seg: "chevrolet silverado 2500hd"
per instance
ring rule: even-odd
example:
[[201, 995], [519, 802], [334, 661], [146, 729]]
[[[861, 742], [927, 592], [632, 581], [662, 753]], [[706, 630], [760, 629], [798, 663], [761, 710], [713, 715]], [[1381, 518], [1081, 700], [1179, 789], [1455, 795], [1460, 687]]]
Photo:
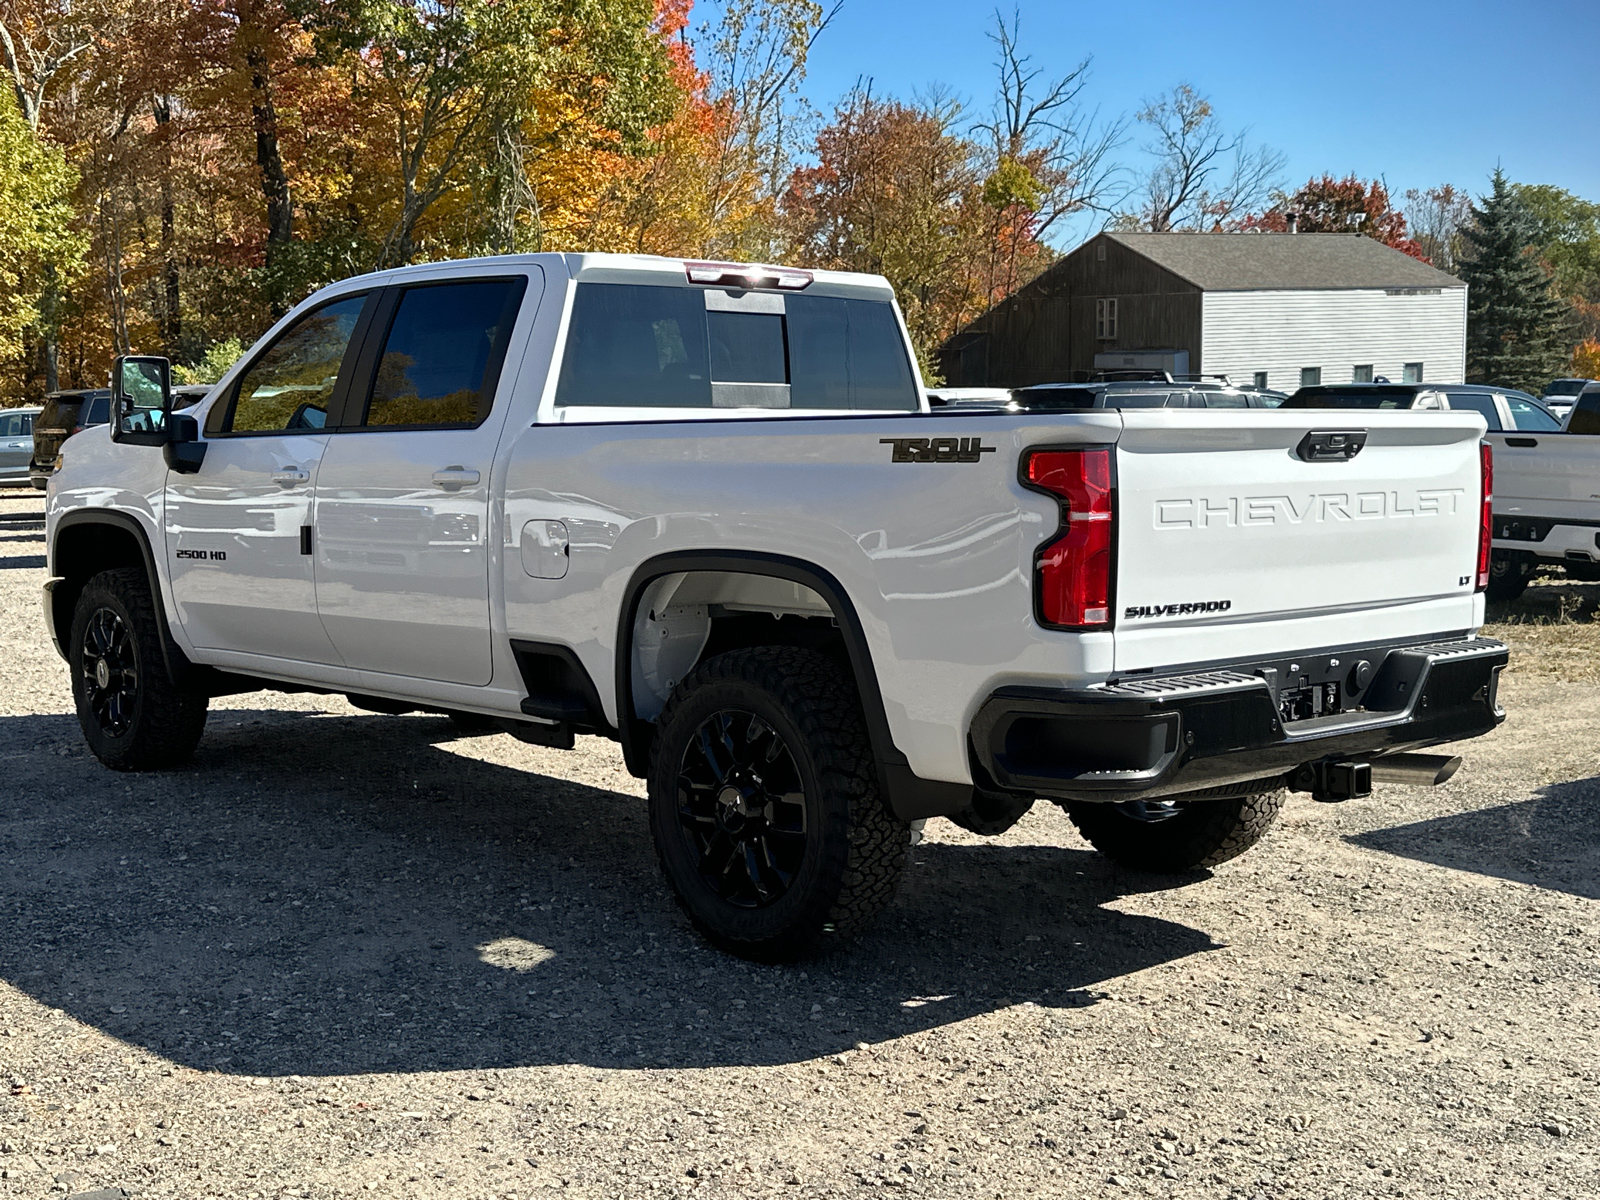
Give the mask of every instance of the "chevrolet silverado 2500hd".
[[756, 958], [791, 957], [859, 924], [889, 898], [916, 821], [943, 814], [981, 833], [1003, 830], [1041, 796], [1064, 806], [1091, 843], [1142, 870], [1183, 871], [1231, 859], [1261, 837], [1289, 787], [1329, 800], [1367, 794], [1372, 773], [1433, 770], [1410, 751], [1484, 733], [1504, 718], [1495, 698], [1505, 647], [1478, 636], [1487, 568], [1489, 463], [1477, 414], [1159, 409], [1048, 412], [929, 408], [891, 290], [880, 277], [602, 255], [534, 255], [403, 268], [330, 286], [287, 314], [196, 407], [174, 409], [162, 359], [120, 360], [113, 422], [70, 439], [49, 485], [46, 623], [68, 665], [87, 744], [111, 768], [148, 770], [182, 761], [201, 738], [209, 696], [266, 688], [337, 692], [376, 712], [433, 711], [562, 747], [579, 731], [615, 738], [630, 770], [648, 779], [650, 821], [663, 867], [690, 917], [719, 945]]

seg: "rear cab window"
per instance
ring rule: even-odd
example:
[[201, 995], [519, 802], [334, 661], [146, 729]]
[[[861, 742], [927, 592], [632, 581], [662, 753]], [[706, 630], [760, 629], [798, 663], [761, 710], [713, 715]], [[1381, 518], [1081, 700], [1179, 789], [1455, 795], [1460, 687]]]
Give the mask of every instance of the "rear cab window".
[[1462, 411], [1473, 411], [1484, 417], [1489, 432], [1499, 432], [1503, 430], [1503, 425], [1492, 395], [1478, 393], [1446, 392], [1451, 410]]
[[699, 416], [809, 411], [918, 411], [923, 403], [898, 319], [890, 300], [807, 292], [779, 292], [638, 282], [579, 281], [575, 288], [554, 400], [555, 407], [583, 419], [641, 419], [640, 409], [699, 410]]
[[1600, 390], [1582, 392], [1568, 416], [1564, 431], [1571, 434], [1590, 435], [1600, 434]]

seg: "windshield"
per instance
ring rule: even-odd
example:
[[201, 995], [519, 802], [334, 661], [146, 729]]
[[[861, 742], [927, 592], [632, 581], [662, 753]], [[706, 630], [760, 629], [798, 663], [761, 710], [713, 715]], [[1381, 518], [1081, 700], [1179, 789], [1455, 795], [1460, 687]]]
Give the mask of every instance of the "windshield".
[[1571, 380], [1556, 380], [1549, 385], [1545, 392], [1545, 396], [1575, 396], [1581, 392], [1587, 381], [1575, 379]]

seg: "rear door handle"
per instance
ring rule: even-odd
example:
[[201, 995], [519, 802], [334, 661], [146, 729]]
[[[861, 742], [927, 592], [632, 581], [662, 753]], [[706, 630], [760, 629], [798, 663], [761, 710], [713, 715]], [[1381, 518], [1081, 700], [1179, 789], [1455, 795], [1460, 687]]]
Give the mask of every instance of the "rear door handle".
[[309, 472], [303, 469], [290, 467], [276, 470], [272, 473], [271, 478], [274, 483], [281, 487], [291, 487], [307, 483], [310, 477]]
[[1537, 439], [1529, 437], [1506, 437], [1506, 445], [1513, 447], [1526, 448], [1533, 448], [1537, 447], [1538, 443]]
[[466, 486], [475, 485], [481, 480], [479, 471], [465, 468], [460, 465], [452, 465], [433, 472], [432, 484], [447, 491], [457, 491]]

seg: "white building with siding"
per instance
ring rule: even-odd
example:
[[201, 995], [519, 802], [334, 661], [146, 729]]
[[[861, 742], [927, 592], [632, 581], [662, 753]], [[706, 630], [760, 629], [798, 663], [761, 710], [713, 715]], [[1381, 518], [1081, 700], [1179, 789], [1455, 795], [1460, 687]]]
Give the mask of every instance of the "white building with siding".
[[1082, 378], [1095, 369], [1161, 367], [1178, 372], [1228, 375], [1234, 382], [1290, 391], [1310, 383], [1347, 383], [1373, 380], [1460, 382], [1464, 380], [1467, 288], [1463, 281], [1359, 234], [1171, 234], [1103, 233], [1087, 241], [1034, 281], [968, 326], [941, 349], [941, 364], [950, 385], [1020, 385]]

